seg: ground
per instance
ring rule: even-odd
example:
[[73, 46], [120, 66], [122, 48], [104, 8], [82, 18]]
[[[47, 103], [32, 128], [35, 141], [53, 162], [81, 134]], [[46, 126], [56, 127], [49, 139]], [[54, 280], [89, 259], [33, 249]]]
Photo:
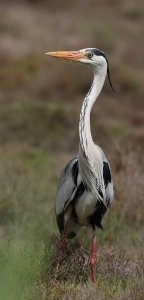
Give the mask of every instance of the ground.
[[[0, 153], [1, 160], [0, 167], [0, 295], [2, 300], [13, 299], [21, 299], [26, 300], [35, 299], [119, 299], [144, 299], [144, 291], [143, 274], [144, 266], [143, 237], [144, 195], [143, 188], [144, 176], [143, 172], [144, 164], [143, 156], [144, 144], [144, 89], [142, 73], [144, 68], [143, 51], [143, 35], [142, 28], [144, 13], [144, 7], [141, 1], [108, 1], [104, 0], [98, 1], [89, 0], [68, 2], [64, 0], [57, 3], [46, 1], [7, 1], [0, 4]], [[84, 96], [88, 90], [92, 79], [90, 70], [82, 66], [52, 59], [44, 55], [45, 52], [55, 50], [74, 50], [87, 47], [96, 47], [102, 49], [108, 56], [110, 67], [111, 79], [118, 93], [111, 90], [107, 81], [98, 101], [93, 109], [91, 119], [92, 132], [95, 142], [103, 148], [110, 162], [114, 181], [115, 197], [113, 205], [103, 220], [104, 231], [98, 231], [97, 238], [97, 282], [94, 286], [90, 280], [90, 274], [88, 264], [88, 253], [91, 236], [91, 231], [89, 231], [83, 244], [79, 246], [82, 241], [83, 231], [75, 242], [67, 244], [67, 251], [61, 259], [58, 271], [56, 265], [59, 252], [59, 235], [55, 220], [54, 203], [58, 179], [61, 171], [70, 158], [76, 155], [78, 151], [78, 126], [80, 109]]]

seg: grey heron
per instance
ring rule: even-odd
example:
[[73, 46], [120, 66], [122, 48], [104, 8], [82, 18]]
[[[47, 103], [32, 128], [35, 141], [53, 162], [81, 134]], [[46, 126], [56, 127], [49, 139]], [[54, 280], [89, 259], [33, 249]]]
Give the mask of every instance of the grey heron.
[[110, 167], [109, 163], [102, 149], [93, 142], [90, 125], [90, 116], [91, 110], [102, 89], [105, 81], [106, 75], [108, 75], [109, 82], [112, 89], [113, 87], [110, 78], [109, 65], [105, 54], [101, 50], [94, 48], [88, 48], [75, 51], [65, 51], [51, 52], [45, 53], [51, 56], [81, 63], [90, 66], [94, 74], [94, 78], [90, 89], [84, 99], [80, 113], [79, 130], [79, 154], [68, 163], [64, 169], [60, 177], [56, 197], [56, 214], [57, 224], [62, 237], [62, 244], [64, 247], [64, 238], [71, 238], [75, 237], [81, 226], [90, 226], [93, 231], [93, 236], [92, 240], [89, 260], [91, 269], [92, 281], [96, 282], [96, 273], [95, 269], [96, 261], [96, 228], [102, 228], [101, 222], [104, 215], [111, 206], [113, 198], [113, 185]]

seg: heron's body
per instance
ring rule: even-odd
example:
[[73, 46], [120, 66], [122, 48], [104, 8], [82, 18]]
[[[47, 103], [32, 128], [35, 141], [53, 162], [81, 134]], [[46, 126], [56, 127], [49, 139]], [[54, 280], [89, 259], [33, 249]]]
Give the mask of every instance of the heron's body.
[[112, 86], [109, 75], [109, 68], [107, 58], [103, 52], [94, 48], [89, 48], [71, 52], [72, 51], [64, 52], [55, 52], [47, 53], [50, 55], [84, 63], [91, 66], [94, 74], [94, 80], [88, 93], [84, 99], [80, 114], [79, 129], [79, 155], [70, 161], [66, 166], [61, 175], [58, 186], [56, 198], [56, 213], [57, 223], [61, 234], [65, 233], [68, 239], [75, 237], [77, 232], [81, 226], [89, 226], [93, 229], [94, 233], [91, 251], [91, 256], [90, 260], [93, 282], [95, 282], [95, 272], [94, 268], [95, 262], [96, 238], [95, 232], [97, 228], [102, 228], [101, 220], [104, 214], [111, 205], [113, 197], [113, 186], [111, 173], [109, 164], [105, 155], [101, 148], [94, 143], [91, 135], [90, 122], [90, 115], [92, 107], [93, 106], [101, 91], [107, 74], [111, 85]]
[[[71, 238], [75, 237], [77, 232], [81, 226], [91, 226], [95, 231], [96, 227], [102, 228], [102, 223], [101, 225], [102, 218], [105, 213], [107, 209], [105, 205], [97, 199], [95, 195], [90, 191], [88, 187], [84, 185], [79, 169], [79, 156], [72, 159], [66, 166], [60, 177], [57, 193], [56, 203], [56, 208], [57, 222], [59, 229], [61, 233], [63, 232], [65, 223], [65, 218], [67, 225], [67, 237]], [[108, 206], [110, 206], [113, 196], [113, 187], [110, 169], [108, 162], [105, 160], [103, 163], [103, 176], [105, 187]], [[65, 188], [68, 188], [67, 200], [63, 202], [64, 206], [62, 210], [59, 203], [63, 204], [61, 200], [62, 194], [66, 192]]]

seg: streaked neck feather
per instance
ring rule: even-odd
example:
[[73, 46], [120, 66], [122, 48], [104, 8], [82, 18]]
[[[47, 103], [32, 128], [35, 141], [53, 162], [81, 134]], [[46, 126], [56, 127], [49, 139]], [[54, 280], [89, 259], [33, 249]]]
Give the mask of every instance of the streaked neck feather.
[[91, 110], [100, 93], [104, 83], [106, 75], [106, 68], [101, 68], [97, 74], [95, 69], [94, 72], [94, 79], [90, 89], [83, 102], [83, 103], [80, 115], [79, 130], [80, 145], [79, 148], [79, 166], [82, 179], [86, 187], [94, 193], [99, 201], [105, 202], [105, 188], [103, 178], [103, 162], [101, 152], [98, 147], [94, 144], [91, 133], [90, 122], [90, 116]]

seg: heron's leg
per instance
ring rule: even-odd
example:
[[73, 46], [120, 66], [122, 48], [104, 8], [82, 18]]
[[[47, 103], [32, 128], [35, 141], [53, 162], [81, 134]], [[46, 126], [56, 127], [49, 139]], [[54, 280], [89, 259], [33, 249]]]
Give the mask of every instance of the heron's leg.
[[56, 276], [57, 278], [57, 275], [61, 261], [61, 259], [63, 255], [66, 248], [66, 229], [67, 229], [65, 224], [64, 229], [61, 235], [60, 240], [60, 249], [57, 261], [56, 270], [55, 278]]
[[84, 245], [86, 237], [87, 233], [87, 228], [84, 228], [84, 230], [82, 242]]
[[61, 235], [60, 244], [60, 248], [61, 254], [62, 256], [66, 248], [66, 233], [67, 227], [65, 223], [64, 229]]
[[90, 253], [90, 260], [89, 258], [90, 262], [90, 267], [91, 271], [92, 281], [94, 284], [96, 281], [96, 272], [95, 268], [96, 264], [96, 233], [94, 233], [91, 246]]

